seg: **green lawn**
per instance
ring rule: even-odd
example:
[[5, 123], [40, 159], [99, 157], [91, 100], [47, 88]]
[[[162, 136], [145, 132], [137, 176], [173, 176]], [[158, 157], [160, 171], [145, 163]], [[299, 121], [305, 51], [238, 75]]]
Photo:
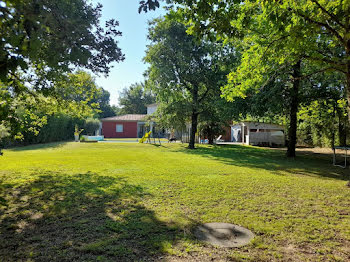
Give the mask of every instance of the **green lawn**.
[[[333, 168], [328, 157], [320, 155], [305, 154], [295, 160], [287, 160], [281, 150], [238, 146], [202, 146], [190, 152], [184, 145], [165, 143], [161, 146], [133, 143], [59, 143], [6, 150], [0, 160], [0, 195], [3, 199], [0, 209], [0, 261], [138, 261], [142, 260], [197, 261], [247, 261], [350, 261], [350, 189], [345, 187], [348, 170]], [[230, 249], [214, 247], [196, 241], [190, 233], [197, 224], [208, 222], [227, 222], [242, 225], [257, 234], [252, 243], [246, 247]]]

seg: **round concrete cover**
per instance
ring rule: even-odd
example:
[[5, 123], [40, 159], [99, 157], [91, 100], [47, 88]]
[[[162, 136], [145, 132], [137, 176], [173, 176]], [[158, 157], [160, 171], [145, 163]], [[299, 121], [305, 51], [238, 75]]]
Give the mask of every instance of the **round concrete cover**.
[[215, 245], [223, 247], [239, 247], [243, 246], [247, 244], [254, 238], [254, 234], [249, 230], [240, 226], [232, 224], [226, 223], [207, 223], [197, 227], [194, 232], [194, 234], [198, 240], [206, 242]]

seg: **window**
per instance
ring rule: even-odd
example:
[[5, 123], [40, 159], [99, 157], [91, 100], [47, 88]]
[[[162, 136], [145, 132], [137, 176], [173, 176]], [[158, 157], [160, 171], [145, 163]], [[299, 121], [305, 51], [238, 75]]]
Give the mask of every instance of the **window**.
[[123, 125], [121, 124], [117, 124], [116, 127], [116, 132], [118, 133], [122, 133], [123, 131]]

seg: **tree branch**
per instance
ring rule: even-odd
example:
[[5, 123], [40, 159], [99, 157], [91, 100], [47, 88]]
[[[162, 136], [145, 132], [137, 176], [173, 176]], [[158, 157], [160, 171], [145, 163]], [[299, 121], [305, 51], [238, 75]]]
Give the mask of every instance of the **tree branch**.
[[328, 67], [326, 68], [325, 68], [318, 70], [306, 75], [303, 75], [297, 78], [292, 79], [295, 80], [301, 80], [307, 78], [308, 78], [313, 75], [316, 74], [324, 72], [330, 70], [339, 70], [333, 67]]
[[208, 93], [210, 89], [209, 90], [208, 86], [205, 92], [198, 101], [199, 103], [205, 98]]
[[282, 36], [278, 38], [271, 41], [266, 48], [262, 56], [263, 57], [265, 56], [269, 48], [276, 42], [288, 37], [290, 35], [286, 35]]
[[322, 6], [321, 5], [317, 0], [310, 0], [313, 2], [325, 13], [331, 18], [332, 18], [334, 22], [335, 22], [339, 25], [345, 29], [346, 29], [345, 25], [341, 23], [335, 15], [331, 13]]
[[305, 15], [300, 12], [296, 12], [298, 15], [302, 17], [309, 22], [325, 28], [338, 39], [341, 43], [345, 44], [345, 42], [344, 40], [338, 32], [333, 28], [329, 25], [325, 23], [320, 22], [312, 19], [309, 17]]
[[338, 70], [344, 73], [346, 73], [346, 71], [341, 68], [347, 65], [343, 63], [338, 63], [332, 60], [324, 58], [314, 57], [308, 55], [304, 55], [304, 57], [311, 60], [316, 61], [322, 62], [334, 65], [335, 67], [334, 69]]

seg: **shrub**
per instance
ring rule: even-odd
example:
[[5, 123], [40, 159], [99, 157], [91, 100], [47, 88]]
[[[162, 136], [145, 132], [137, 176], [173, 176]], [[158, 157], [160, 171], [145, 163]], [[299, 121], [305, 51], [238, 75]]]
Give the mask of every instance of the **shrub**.
[[86, 118], [85, 125], [85, 130], [87, 135], [94, 135], [95, 131], [99, 129], [100, 125], [100, 121], [98, 119], [88, 118], [87, 120]]

